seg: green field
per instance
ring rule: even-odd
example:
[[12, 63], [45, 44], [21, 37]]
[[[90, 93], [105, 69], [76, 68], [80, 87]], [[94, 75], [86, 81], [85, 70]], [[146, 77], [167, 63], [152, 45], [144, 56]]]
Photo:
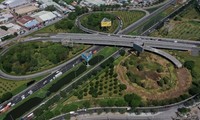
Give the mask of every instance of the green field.
[[[171, 6], [165, 10], [157, 15], [151, 18], [143, 24], [139, 26], [128, 34], [133, 35], [138, 35], [142, 33], [152, 26], [154, 24], [158, 22], [156, 21], [159, 21], [168, 15], [174, 10], [177, 8], [173, 6]], [[178, 5], [177, 6], [178, 8]]]
[[24, 81], [11, 81], [3, 79], [0, 79], [0, 95], [1, 97], [4, 93], [9, 92], [13, 92], [13, 91], [18, 89], [16, 88], [20, 88], [18, 87], [23, 88], [26, 86], [27, 81], [26, 80]]
[[51, 68], [62, 63], [67, 60], [68, 60], [73, 57], [87, 48], [88, 48], [88, 46], [80, 45], [75, 45], [72, 47], [70, 47], [64, 46], [58, 43], [44, 42], [28, 42], [30, 43], [19, 44], [13, 47], [3, 56], [2, 55], [1, 65], [3, 69], [4, 70], [9, 73], [18, 75], [29, 74], [44, 70], [50, 68]]
[[110, 12], [116, 15], [122, 19], [123, 24], [123, 28], [125, 28], [131, 24], [142, 18], [144, 15], [145, 17], [145, 13], [142, 11], [113, 11], [115, 12]]
[[150, 35], [152, 36], [163, 37], [174, 38], [185, 39], [196, 40], [200, 40], [200, 14], [191, 4], [186, 10], [182, 12], [178, 15], [165, 24], [161, 29], [157, 30]]

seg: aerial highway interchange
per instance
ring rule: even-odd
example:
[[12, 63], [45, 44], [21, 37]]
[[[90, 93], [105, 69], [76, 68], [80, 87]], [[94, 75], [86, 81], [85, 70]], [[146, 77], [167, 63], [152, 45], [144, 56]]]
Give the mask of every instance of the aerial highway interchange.
[[[156, 48], [167, 49], [179, 50], [188, 51], [198, 51], [195, 53], [199, 53], [200, 49], [199, 47], [200, 43], [199, 41], [194, 41], [177, 39], [163, 38], [155, 37], [141, 36], [123, 35], [140, 24], [154, 15], [159, 13], [160, 10], [164, 10], [176, 1], [172, 0], [168, 2], [163, 6], [159, 9], [152, 13], [144, 17], [135, 23], [131, 25], [123, 30], [121, 30], [121, 28], [120, 24], [124, 24], [119, 21], [119, 26], [117, 32], [119, 34], [110, 34], [93, 31], [83, 27], [77, 18], [76, 23], [83, 31], [85, 28], [85, 32], [92, 33], [94, 34], [66, 33], [60, 33], [52, 35], [46, 37], [40, 36], [42, 37], [33, 37], [25, 39], [19, 42], [24, 43], [34, 41], [43, 41], [43, 42], [47, 41], [65, 43], [78, 43], [94, 45], [102, 45], [100, 46], [94, 46], [85, 51], [92, 51], [97, 50], [97, 51], [103, 48], [102, 46], [115, 46], [127, 48], [133, 48], [133, 45], [136, 44], [143, 48], [145, 50], [159, 55], [162, 56], [167, 59], [174, 64], [177, 68], [181, 68], [183, 66], [182, 63], [173, 56], [166, 52]], [[56, 79], [57, 75], [59, 72], [59, 76], [63, 73], [64, 73], [75, 66], [74, 65], [81, 63], [80, 59], [80, 55], [79, 55], [74, 58], [68, 61], [67, 62], [56, 67], [45, 71], [29, 75], [19, 76], [11, 75], [7, 74], [2, 71], [0, 71], [0, 77], [12, 80], [18, 80], [32, 78], [46, 74], [50, 73], [50, 75], [49, 75], [42, 80], [36, 83], [13, 97], [11, 100], [4, 102], [7, 103], [12, 103], [12, 105], [14, 105], [18, 103], [33, 93], [37, 91], [49, 83], [54, 79]], [[194, 54], [197, 55], [199, 54]], [[2, 105], [5, 103], [1, 104]]]

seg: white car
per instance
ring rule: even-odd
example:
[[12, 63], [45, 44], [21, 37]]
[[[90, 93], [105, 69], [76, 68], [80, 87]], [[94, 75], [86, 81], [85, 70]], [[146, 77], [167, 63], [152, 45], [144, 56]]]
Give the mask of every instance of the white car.
[[22, 100], [25, 99], [25, 95], [22, 95], [21, 98]]
[[31, 95], [33, 92], [32, 90], [31, 90], [27, 93]]
[[14, 103], [10, 106], [14, 106], [16, 104]]

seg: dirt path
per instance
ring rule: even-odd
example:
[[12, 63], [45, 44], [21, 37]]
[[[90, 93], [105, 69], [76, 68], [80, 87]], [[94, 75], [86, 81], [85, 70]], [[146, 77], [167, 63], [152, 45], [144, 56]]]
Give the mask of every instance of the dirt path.
[[177, 75], [177, 82], [176, 86], [168, 90], [164, 91], [160, 91], [160, 92], [152, 90], [148, 90], [139, 86], [135, 84], [129, 83], [129, 79], [128, 81], [126, 75], [127, 69], [123, 66], [120, 64], [130, 56], [128, 56], [122, 60], [116, 67], [115, 69], [118, 74], [118, 78], [123, 84], [127, 85], [127, 87], [126, 91], [128, 92], [132, 92], [136, 94], [137, 94], [143, 98], [147, 100], [161, 100], [175, 98], [183, 94], [187, 91], [191, 84], [192, 80], [192, 78], [189, 72], [186, 68], [177, 69], [176, 71]]

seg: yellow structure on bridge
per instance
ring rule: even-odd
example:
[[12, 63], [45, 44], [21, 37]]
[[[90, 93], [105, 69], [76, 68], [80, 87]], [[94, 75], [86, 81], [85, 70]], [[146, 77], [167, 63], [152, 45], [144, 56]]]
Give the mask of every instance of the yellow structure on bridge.
[[101, 27], [111, 27], [112, 23], [111, 25], [111, 20], [110, 20], [107, 18], [103, 18], [101, 22]]

